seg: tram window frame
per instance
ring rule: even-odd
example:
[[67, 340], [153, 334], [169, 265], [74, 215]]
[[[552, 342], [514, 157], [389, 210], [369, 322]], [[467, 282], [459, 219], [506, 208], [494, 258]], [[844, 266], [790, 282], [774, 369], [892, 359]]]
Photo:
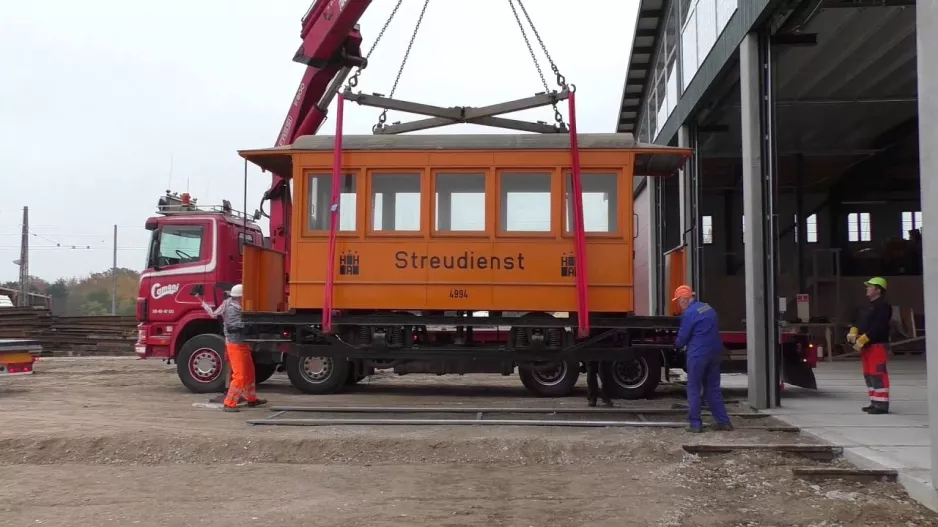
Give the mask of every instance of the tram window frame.
[[[320, 224], [318, 219], [315, 224], [312, 217], [314, 201], [314, 180], [327, 181], [327, 186], [323, 193], [317, 195], [326, 198], [323, 202], [327, 205], [331, 204], [331, 189], [333, 173], [319, 171], [305, 171], [304, 176], [305, 193], [303, 207], [305, 211], [305, 218], [302, 235], [307, 236], [327, 236], [330, 231], [331, 214]], [[342, 187], [340, 198], [340, 220], [339, 227], [336, 231], [337, 236], [357, 236], [359, 225], [358, 200], [360, 181], [360, 174], [356, 172], [346, 172], [343, 176]], [[343, 228], [342, 221], [342, 205], [346, 207], [351, 206], [353, 212], [350, 216], [352, 225], [348, 228]], [[315, 207], [319, 208], [321, 204], [317, 203]], [[328, 214], [328, 205], [325, 210]], [[351, 198], [345, 198], [348, 194]]]
[[[557, 232], [556, 210], [558, 203], [558, 185], [556, 181], [556, 170], [541, 167], [528, 169], [515, 168], [508, 170], [499, 170], [497, 174], [496, 205], [497, 233], [502, 236], [513, 237], [518, 236], [523, 237], [546, 238], [556, 237]], [[545, 178], [549, 185], [546, 193], [549, 199], [548, 218], [547, 228], [542, 230], [508, 230], [508, 217], [503, 215], [503, 208], [507, 211], [508, 192], [505, 187], [506, 176], [510, 180], [514, 178]], [[539, 190], [531, 193], [545, 193]]]
[[[581, 185], [584, 193], [589, 192], [588, 187], [590, 187], [589, 179], [597, 177], [610, 178], [615, 182], [614, 197], [610, 196], [607, 208], [607, 220], [615, 222], [606, 230], [589, 230], [584, 221], [585, 234], [590, 237], [621, 237], [623, 232], [623, 212], [622, 208], [623, 202], [621, 189], [622, 181], [620, 172], [615, 170], [592, 170], [588, 172], [581, 172]], [[570, 199], [572, 195], [572, 171], [563, 171], [563, 208], [562, 217], [564, 230], [563, 234], [565, 238], [573, 237], [575, 233], [573, 223], [573, 203]], [[588, 206], [584, 202], [584, 212]]]
[[[426, 192], [425, 169], [408, 169], [396, 168], [391, 170], [369, 171], [366, 200], [367, 212], [366, 216], [367, 230], [368, 235], [379, 236], [418, 237], [423, 235], [425, 229], [426, 219], [425, 196]], [[376, 221], [378, 217], [376, 213], [377, 205], [376, 196], [383, 193], [376, 192], [376, 181], [380, 181], [384, 178], [389, 179], [395, 177], [413, 178], [418, 184], [418, 196], [416, 209], [418, 214], [417, 228], [413, 229], [401, 230], [397, 228], [392, 229], [376, 228]], [[412, 194], [412, 192], [388, 192], [393, 195], [404, 194]], [[381, 215], [385, 203], [381, 202]], [[395, 216], [395, 225], [399, 219]], [[395, 202], [395, 213], [397, 205]]]
[[[473, 236], [477, 237], [488, 233], [490, 224], [490, 212], [492, 207], [490, 195], [490, 170], [483, 168], [477, 169], [453, 170], [455, 169], [433, 170], [430, 197], [431, 233], [435, 236]], [[475, 187], [480, 179], [482, 183], [483, 209], [481, 213], [482, 226], [477, 229], [440, 229], [440, 217], [439, 213], [441, 178], [472, 178], [477, 180], [469, 185]], [[451, 196], [461, 194], [479, 194], [480, 192], [474, 190], [470, 192], [447, 192]], [[453, 215], [451, 211], [449, 221], [452, 226]], [[474, 218], [474, 222], [480, 218]]]

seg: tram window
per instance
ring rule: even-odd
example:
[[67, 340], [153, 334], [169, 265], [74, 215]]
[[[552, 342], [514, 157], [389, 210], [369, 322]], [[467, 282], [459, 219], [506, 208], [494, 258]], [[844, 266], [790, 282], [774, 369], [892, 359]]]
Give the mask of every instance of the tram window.
[[501, 208], [499, 216], [500, 220], [500, 230], [507, 232], [551, 232], [551, 175], [547, 173], [505, 173], [500, 175]]
[[439, 232], [472, 231], [485, 231], [486, 225], [486, 178], [484, 174], [456, 173], [445, 174], [441, 173], [436, 175], [435, 184], [435, 210], [434, 229]]
[[[331, 219], [330, 208], [332, 192], [332, 174], [309, 174], [308, 179], [308, 231], [326, 231], [330, 229]], [[356, 231], [356, 176], [352, 174], [346, 174], [341, 181], [339, 208], [339, 231]]]
[[385, 231], [408, 232], [419, 231], [421, 226], [421, 174], [380, 173], [373, 174], [372, 181], [371, 197], [372, 203], [372, 230], [377, 231]]
[[[585, 232], [600, 232], [609, 233], [618, 231], [618, 179], [617, 174], [592, 174], [586, 173], [581, 175], [584, 228]], [[567, 233], [573, 233], [573, 198], [572, 173], [565, 173], [565, 202], [566, 214], [565, 227]]]

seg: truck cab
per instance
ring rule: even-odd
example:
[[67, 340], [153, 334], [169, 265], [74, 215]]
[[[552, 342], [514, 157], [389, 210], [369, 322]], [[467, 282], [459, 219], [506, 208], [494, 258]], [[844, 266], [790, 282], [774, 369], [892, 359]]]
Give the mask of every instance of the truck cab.
[[146, 266], [140, 277], [137, 301], [138, 338], [135, 349], [140, 358], [158, 358], [176, 362], [180, 379], [187, 388], [197, 393], [209, 393], [224, 390], [224, 342], [220, 321], [208, 315], [201, 306], [203, 300], [216, 307], [225, 299], [231, 287], [241, 281], [244, 243], [264, 245], [263, 233], [255, 222], [258, 214], [251, 218], [233, 210], [227, 200], [220, 206], [201, 207], [186, 192], [180, 195], [168, 192], [158, 200], [157, 215], [147, 219], [146, 227], [151, 233]]

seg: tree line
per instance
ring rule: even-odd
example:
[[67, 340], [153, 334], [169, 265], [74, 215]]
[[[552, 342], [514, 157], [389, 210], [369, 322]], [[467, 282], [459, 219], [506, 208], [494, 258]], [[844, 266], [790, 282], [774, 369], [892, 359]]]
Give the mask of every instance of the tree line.
[[[98, 316], [111, 314], [112, 292], [115, 275], [117, 280], [117, 315], [135, 315], [139, 282], [139, 273], [131, 269], [119, 268], [114, 271], [109, 270], [104, 272], [93, 273], [85, 277], [61, 278], [51, 283], [39, 277], [30, 277], [29, 286], [30, 292], [50, 296], [53, 314], [61, 316]], [[0, 283], [0, 287], [19, 290], [19, 283], [15, 281]], [[33, 299], [32, 304], [40, 303]]]

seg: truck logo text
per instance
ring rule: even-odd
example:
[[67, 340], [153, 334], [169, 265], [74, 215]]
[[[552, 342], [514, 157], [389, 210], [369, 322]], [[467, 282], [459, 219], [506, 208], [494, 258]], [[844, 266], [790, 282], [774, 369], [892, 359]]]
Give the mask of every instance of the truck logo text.
[[179, 284], [175, 284], [161, 285], [158, 283], [154, 283], [151, 289], [151, 295], [153, 299], [159, 299], [171, 295], [176, 294], [180, 288]]

